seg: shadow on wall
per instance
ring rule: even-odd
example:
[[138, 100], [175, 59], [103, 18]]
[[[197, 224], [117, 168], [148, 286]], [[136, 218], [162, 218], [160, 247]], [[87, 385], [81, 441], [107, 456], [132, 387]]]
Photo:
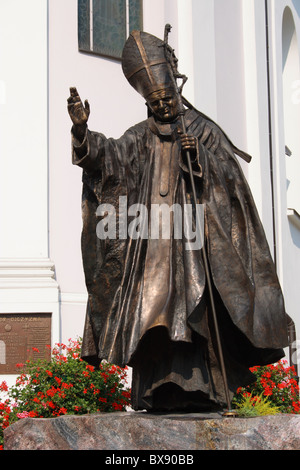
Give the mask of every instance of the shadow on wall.
[[299, 231], [300, 223], [300, 216], [296, 215], [293, 216], [299, 218], [299, 225], [295, 226], [290, 220], [289, 227], [291, 238], [294, 244], [297, 248], [300, 248], [300, 229]]

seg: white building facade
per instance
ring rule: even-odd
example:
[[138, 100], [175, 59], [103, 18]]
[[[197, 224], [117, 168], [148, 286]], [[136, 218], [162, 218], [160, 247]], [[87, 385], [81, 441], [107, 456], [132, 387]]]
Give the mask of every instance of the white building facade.
[[[78, 45], [78, 0], [0, 0], [0, 245], [0, 320], [9, 314], [51, 313], [51, 343], [64, 342], [83, 333], [87, 297], [81, 258], [81, 171], [71, 165], [71, 122], [67, 112], [67, 101], [70, 86], [76, 86], [82, 98], [88, 99], [91, 107], [89, 127], [111, 137], [118, 137], [130, 126], [146, 118], [146, 108], [141, 97], [131, 88], [123, 75], [120, 60], [102, 55], [80, 51]], [[252, 155], [251, 164], [241, 163], [253, 193], [274, 258], [285, 299], [287, 312], [293, 321], [300, 338], [300, 320], [298, 288], [300, 275], [300, 192], [298, 180], [300, 173], [300, 0], [143, 0], [143, 30], [163, 38], [165, 23], [171, 23], [172, 29], [169, 40], [179, 60], [179, 70], [190, 78], [184, 88], [184, 96], [223, 128], [236, 145]]]

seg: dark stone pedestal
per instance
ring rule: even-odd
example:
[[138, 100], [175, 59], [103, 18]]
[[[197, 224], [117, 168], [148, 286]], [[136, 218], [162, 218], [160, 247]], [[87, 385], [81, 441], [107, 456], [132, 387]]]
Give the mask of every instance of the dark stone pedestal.
[[66, 416], [50, 419], [23, 419], [8, 427], [4, 434], [4, 450], [155, 450], [163, 450], [167, 451], [180, 450], [300, 450], [300, 415], [281, 415], [245, 419], [239, 418], [225, 418], [218, 414], [150, 414], [142, 412], [133, 412], [119, 413], [98, 414], [79, 416]]

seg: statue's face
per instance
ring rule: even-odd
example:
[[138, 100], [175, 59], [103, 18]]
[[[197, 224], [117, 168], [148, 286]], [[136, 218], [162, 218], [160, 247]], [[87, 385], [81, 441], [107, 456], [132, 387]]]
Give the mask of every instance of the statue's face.
[[170, 122], [177, 118], [179, 111], [178, 100], [175, 94], [170, 91], [166, 90], [162, 90], [157, 92], [153, 93], [148, 101], [148, 104], [156, 119], [163, 122]]

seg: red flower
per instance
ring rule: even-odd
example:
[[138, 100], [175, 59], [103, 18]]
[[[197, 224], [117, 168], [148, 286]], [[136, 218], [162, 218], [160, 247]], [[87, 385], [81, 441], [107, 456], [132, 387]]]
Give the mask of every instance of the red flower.
[[265, 372], [264, 377], [271, 378], [271, 372]]
[[114, 402], [113, 404], [112, 402], [112, 407], [117, 411], [122, 411], [122, 407], [123, 409], [122, 405], [118, 404]]
[[56, 407], [56, 406], [52, 401], [48, 401], [47, 404], [50, 408], [55, 409]]
[[294, 402], [293, 400], [292, 404], [293, 408], [296, 413], [299, 413], [300, 411], [300, 404], [299, 400], [298, 402]]
[[273, 393], [272, 388], [268, 386], [264, 388], [266, 389], [265, 390], [263, 394], [266, 396], [271, 396]]
[[46, 394], [51, 397], [52, 397], [56, 394], [57, 390], [53, 387], [50, 388], [52, 389], [47, 390]]
[[69, 383], [71, 384], [65, 383], [63, 382], [61, 385], [62, 388], [64, 388], [68, 389], [74, 386], [72, 385], [74, 384]]
[[276, 386], [281, 390], [286, 388], [287, 386], [287, 384], [285, 383], [281, 383]]
[[8, 390], [8, 386], [6, 382], [4, 380], [1, 384], [0, 382], [0, 391], [7, 392]]

